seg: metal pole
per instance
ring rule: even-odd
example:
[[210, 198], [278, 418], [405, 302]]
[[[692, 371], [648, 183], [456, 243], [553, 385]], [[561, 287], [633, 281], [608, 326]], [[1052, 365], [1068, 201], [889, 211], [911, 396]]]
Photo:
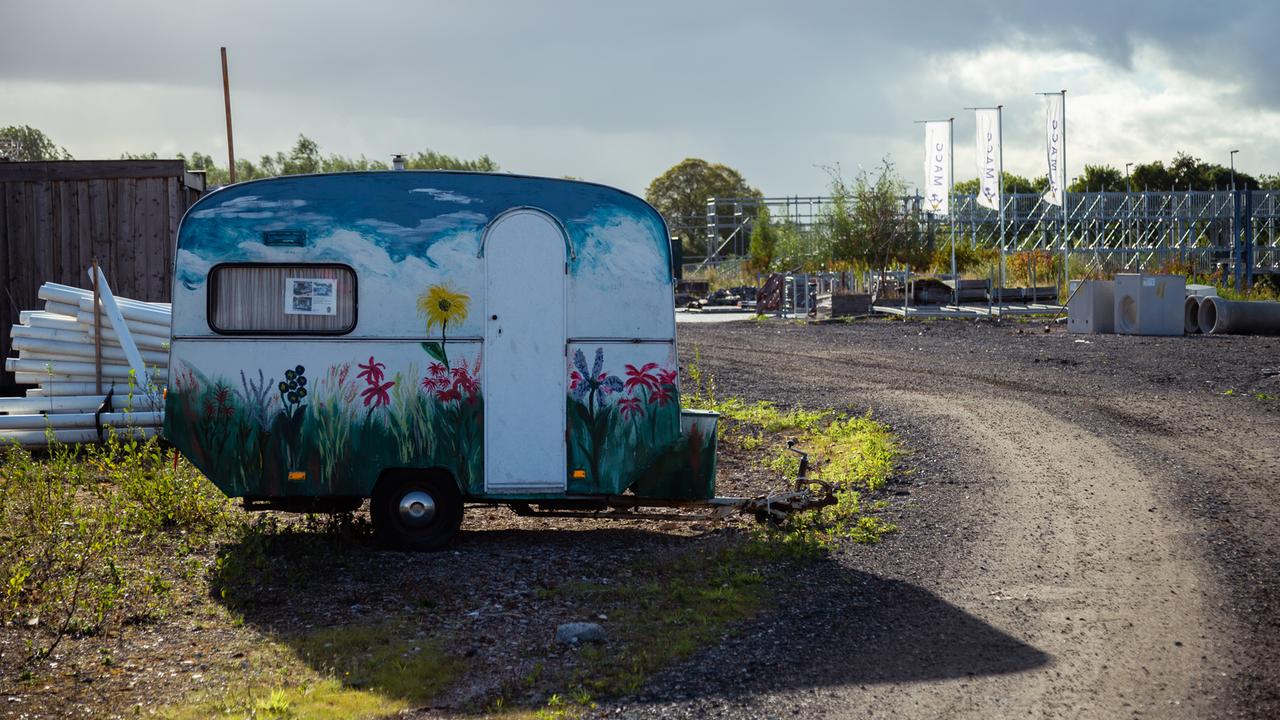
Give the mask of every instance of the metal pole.
[[954, 118], [948, 119], [949, 131], [950, 165], [948, 196], [948, 205], [951, 240], [951, 272], [953, 288], [953, 305], [958, 306], [958, 294], [959, 280], [956, 265], [956, 238], [955, 217], [956, 211], [954, 193]]
[[[1067, 189], [1064, 182], [1062, 197], [1062, 241], [1063, 263], [1063, 294], [1069, 290], [1069, 251], [1068, 224], [1069, 218]], [[1067, 174], [1066, 155], [1067, 142], [1066, 138], [1065, 103], [1065, 89], [1061, 91], [1062, 97], [1062, 112], [1063, 126], [1061, 130], [1062, 134], [1062, 153], [1060, 159], [1060, 169], [1061, 177], [1065, 180]]]
[[1125, 164], [1126, 193], [1125, 197], [1124, 230], [1123, 237], [1126, 248], [1133, 243], [1131, 235], [1132, 229], [1132, 189], [1130, 169], [1135, 163], [1129, 162]]
[[1003, 290], [1007, 283], [1006, 270], [1006, 224], [1005, 205], [1006, 199], [1004, 195], [1003, 176], [1003, 134], [1002, 105], [997, 105], [999, 139], [1001, 148], [998, 183], [998, 210], [1000, 238], [999, 279], [1000, 283], [999, 302], [1003, 304]]
[[229, 80], [226, 48], [221, 46], [221, 58], [223, 85], [228, 147], [229, 182], [233, 184], [237, 181], [233, 141], [231, 110], [231, 104], [229, 90]]
[[92, 261], [93, 279], [93, 304], [94, 308], [93, 319], [95, 355], [95, 386], [97, 394], [102, 394], [102, 371], [101, 318], [99, 278], [99, 266], [95, 256]]

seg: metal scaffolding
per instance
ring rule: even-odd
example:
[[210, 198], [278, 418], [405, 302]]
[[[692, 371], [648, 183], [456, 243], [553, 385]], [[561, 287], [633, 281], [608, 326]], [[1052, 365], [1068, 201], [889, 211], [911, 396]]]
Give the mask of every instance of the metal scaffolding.
[[[1237, 284], [1254, 273], [1280, 273], [1280, 248], [1276, 236], [1280, 226], [1280, 190], [1242, 191], [1092, 192], [1065, 194], [1066, 211], [1045, 202], [1039, 193], [1005, 195], [1005, 251], [1009, 253], [1043, 250], [1070, 257], [1073, 263], [1084, 261], [1112, 271], [1152, 270], [1177, 263], [1206, 274], [1222, 268], [1225, 280], [1233, 272]], [[708, 250], [702, 264], [747, 255], [751, 226], [761, 206], [767, 207], [773, 221], [793, 224], [801, 233], [814, 233], [835, 202], [831, 197], [709, 198], [701, 228]], [[938, 237], [950, 237], [951, 230], [974, 247], [1000, 247], [999, 212], [978, 205], [974, 195], [956, 195], [950, 217], [933, 218], [931, 224]], [[903, 212], [920, 213], [921, 196], [903, 196]], [[673, 228], [694, 229], [697, 219], [685, 218], [672, 223]]]

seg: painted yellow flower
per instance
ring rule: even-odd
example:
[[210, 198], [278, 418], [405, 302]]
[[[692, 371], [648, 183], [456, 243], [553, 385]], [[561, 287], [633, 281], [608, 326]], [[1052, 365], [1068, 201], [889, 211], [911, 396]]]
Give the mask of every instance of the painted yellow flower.
[[433, 327], [439, 325], [443, 333], [448, 324], [459, 324], [465, 320], [467, 316], [469, 298], [466, 294], [454, 291], [448, 285], [434, 285], [418, 297], [417, 306], [419, 313], [425, 316], [427, 320], [427, 328], [428, 334]]

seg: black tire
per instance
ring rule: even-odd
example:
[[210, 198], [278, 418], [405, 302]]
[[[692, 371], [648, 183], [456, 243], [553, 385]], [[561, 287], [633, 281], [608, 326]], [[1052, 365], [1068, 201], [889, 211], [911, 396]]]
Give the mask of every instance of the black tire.
[[447, 473], [420, 472], [397, 472], [386, 475], [378, 483], [372, 496], [370, 510], [376, 536], [380, 545], [389, 549], [422, 552], [437, 551], [447, 547], [459, 530], [463, 515], [463, 500], [455, 482]]

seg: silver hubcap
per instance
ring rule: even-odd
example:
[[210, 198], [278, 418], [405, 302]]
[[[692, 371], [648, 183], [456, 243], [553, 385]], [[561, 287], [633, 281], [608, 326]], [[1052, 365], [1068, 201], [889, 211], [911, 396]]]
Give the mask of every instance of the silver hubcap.
[[402, 524], [413, 527], [421, 527], [429, 524], [434, 517], [436, 510], [435, 501], [428, 493], [421, 491], [414, 491], [404, 495], [399, 502], [399, 514]]

